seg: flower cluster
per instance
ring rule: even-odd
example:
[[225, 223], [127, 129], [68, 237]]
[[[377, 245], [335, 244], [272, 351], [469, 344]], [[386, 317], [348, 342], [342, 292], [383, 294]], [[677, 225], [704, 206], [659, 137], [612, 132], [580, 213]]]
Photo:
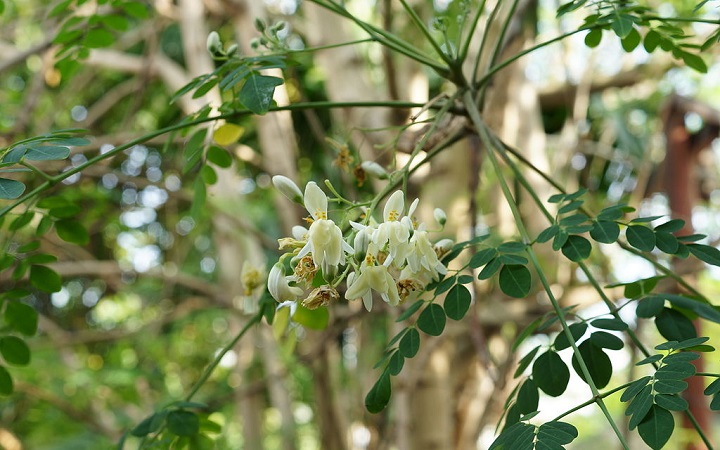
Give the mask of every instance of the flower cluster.
[[[339, 299], [338, 287], [345, 281], [345, 299], [350, 300], [362, 299], [367, 311], [371, 310], [375, 293], [393, 307], [447, 272], [440, 258], [452, 245], [452, 241], [445, 239], [433, 244], [424, 224], [419, 224], [412, 218], [419, 200], [414, 200], [406, 213], [404, 192], [398, 190], [390, 196], [384, 208], [382, 222], [378, 223], [371, 217], [366, 217], [364, 223], [350, 222], [346, 235], [334, 221], [328, 217], [328, 196], [313, 182], [308, 182], [303, 195], [293, 181], [277, 175], [273, 180], [274, 185], [289, 198], [303, 204], [309, 213], [310, 227], [293, 226], [292, 237], [279, 239], [280, 249], [286, 252], [270, 271], [268, 282], [269, 293], [279, 302], [296, 302], [303, 297], [302, 305], [311, 309], [327, 305]], [[439, 224], [445, 224], [445, 213], [437, 208], [434, 215]], [[289, 257], [292, 273], [288, 275], [284, 261]]]

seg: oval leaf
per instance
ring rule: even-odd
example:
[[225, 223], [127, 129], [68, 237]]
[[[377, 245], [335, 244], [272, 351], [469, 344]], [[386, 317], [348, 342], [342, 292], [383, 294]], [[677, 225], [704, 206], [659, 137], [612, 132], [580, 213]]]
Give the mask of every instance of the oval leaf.
[[321, 307], [311, 310], [299, 304], [298, 305], [295, 313], [292, 317], [293, 321], [307, 328], [318, 330], [324, 330], [327, 326], [329, 322], [329, 310], [325, 307]]
[[[226, 146], [235, 143], [242, 135], [244, 131], [243, 127], [230, 123], [222, 125], [215, 130], [213, 136], [214, 141], [219, 145]], [[223, 150], [216, 147], [211, 147], [208, 151], [208, 159], [215, 163], [215, 161], [213, 159], [219, 159], [221, 162], [225, 162], [229, 154], [225, 153], [227, 157], [221, 157], [219, 152], [212, 149]], [[218, 165], [222, 167], [226, 167], [216, 163]]]
[[419, 349], [420, 345], [420, 335], [418, 331], [414, 328], [410, 328], [400, 341], [398, 348], [400, 355], [406, 358], [413, 358], [417, 353]]
[[[612, 364], [610, 359], [606, 353], [598, 346], [594, 344], [592, 340], [586, 340], [578, 346], [579, 353], [583, 360], [593, 381], [597, 388], [604, 388], [609, 382], [612, 375]], [[587, 382], [578, 360], [577, 355], [573, 355], [572, 360], [573, 367], [580, 378]]]
[[446, 315], [441, 305], [434, 303], [430, 303], [423, 311], [418, 318], [417, 325], [419, 329], [431, 336], [439, 336], [444, 330], [446, 322]]
[[665, 308], [655, 317], [655, 325], [662, 336], [669, 341], [680, 341], [697, 337], [697, 332], [691, 320], [683, 314], [675, 309]]
[[583, 237], [578, 235], [570, 235], [562, 248], [562, 253], [569, 259], [576, 262], [588, 258], [591, 252], [592, 247], [589, 241]]
[[375, 414], [383, 410], [387, 405], [391, 396], [391, 385], [389, 373], [384, 372], [373, 386], [366, 396], [365, 401], [365, 405], [368, 412]]
[[524, 265], [504, 265], [500, 271], [499, 280], [501, 290], [507, 295], [516, 298], [524, 298], [529, 294], [531, 287], [531, 275], [529, 270]]
[[10, 301], [6, 303], [5, 316], [5, 321], [10, 327], [27, 336], [32, 336], [37, 332], [38, 322], [38, 313], [32, 306], [16, 301]]
[[30, 350], [26, 343], [21, 339], [15, 336], [5, 336], [0, 339], [0, 354], [7, 363], [20, 366], [29, 365], [31, 356]]
[[672, 413], [654, 404], [642, 422], [638, 426], [638, 432], [645, 443], [654, 450], [662, 449], [669, 439], [673, 432], [675, 424]]
[[0, 178], [0, 199], [15, 199], [21, 196], [25, 190], [25, 185], [18, 181], [4, 178]]
[[56, 232], [61, 239], [67, 242], [80, 245], [86, 245], [89, 241], [89, 235], [86, 229], [79, 221], [72, 219], [64, 219], [56, 222], [55, 224]]
[[642, 225], [630, 225], [626, 231], [626, 237], [630, 245], [641, 251], [652, 251], [654, 248], [656, 243], [655, 239], [655, 235], [651, 229]]
[[532, 376], [535, 381], [536, 385], [548, 395], [555, 397], [560, 396], [566, 389], [569, 381], [570, 375], [569, 369], [556, 352], [552, 351], [547, 351], [539, 356], [535, 361], [532, 368]]
[[0, 366], [0, 395], [4, 395], [7, 396], [12, 394], [14, 389], [13, 381], [8, 371], [4, 367]]
[[517, 399], [517, 406], [520, 413], [524, 415], [537, 411], [539, 403], [539, 394], [538, 389], [533, 379], [529, 378], [523, 383], [518, 392]]
[[463, 285], [455, 285], [447, 294], [444, 304], [444, 309], [447, 316], [448, 317], [454, 320], [461, 320], [467, 312], [471, 303], [471, 295], [469, 290]]
[[37, 265], [33, 265], [30, 269], [29, 279], [31, 284], [38, 289], [50, 293], [61, 291], [62, 285], [62, 281], [60, 275], [53, 270], [45, 266]]
[[70, 149], [68, 147], [60, 146], [40, 146], [29, 148], [25, 154], [25, 160], [43, 161], [62, 160], [68, 157], [70, 153]]
[[616, 222], [605, 220], [600, 220], [594, 223], [593, 228], [590, 232], [590, 236], [596, 241], [601, 243], [610, 244], [616, 242], [619, 236], [620, 228]]

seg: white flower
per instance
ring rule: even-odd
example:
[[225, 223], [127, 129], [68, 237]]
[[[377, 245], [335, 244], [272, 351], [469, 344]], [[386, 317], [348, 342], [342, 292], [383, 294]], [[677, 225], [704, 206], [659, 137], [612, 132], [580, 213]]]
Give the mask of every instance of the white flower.
[[362, 264], [360, 270], [360, 275], [356, 275], [355, 271], [347, 278], [348, 288], [345, 295], [346, 299], [351, 300], [362, 298], [365, 307], [369, 312], [372, 308], [372, 290], [378, 292], [384, 300], [391, 305], [395, 306], [400, 302], [400, 298], [395, 280], [389, 272], [387, 266], [381, 265], [375, 265], [377, 252], [377, 247], [373, 244], [371, 244], [365, 259]]
[[415, 277], [423, 281], [428, 279], [433, 280], [437, 279], [439, 275], [444, 275], [447, 271], [445, 267], [439, 260], [434, 247], [429, 240], [427, 231], [421, 230], [416, 230], [410, 240], [412, 247], [412, 251], [408, 254], [407, 261], [408, 267]]
[[[384, 222], [379, 225], [373, 235], [373, 241], [379, 248], [383, 248], [387, 243], [389, 255], [385, 262], [386, 266], [394, 263], [397, 267], [401, 267], [404, 263], [410, 248], [409, 240], [412, 227], [411, 221], [407, 220], [401, 220], [401, 216], [404, 210], [404, 195], [402, 191], [395, 191], [388, 200], [385, 206], [383, 216]], [[414, 201], [413, 205], [417, 205]]]
[[372, 235], [375, 230], [373, 227], [367, 226], [351, 221], [350, 222], [351, 226], [357, 230], [353, 243], [354, 253], [358, 259], [364, 258], [365, 254], [372, 239]]
[[303, 294], [303, 290], [296, 286], [290, 286], [289, 283], [290, 277], [286, 277], [284, 273], [284, 269], [281, 263], [276, 263], [271, 270], [268, 277], [268, 290], [273, 298], [280, 303], [290, 301], [295, 301], [299, 296]]
[[299, 188], [292, 180], [287, 177], [280, 175], [276, 175], [272, 177], [272, 182], [276, 189], [277, 189], [285, 196], [292, 201], [301, 204], [303, 203], [303, 197], [302, 193]]
[[344, 241], [341, 229], [331, 220], [327, 219], [327, 207], [328, 201], [326, 195], [313, 181], [306, 185], [304, 200], [304, 204], [314, 220], [307, 233], [307, 242], [298, 255], [301, 258], [311, 252], [316, 267], [321, 267], [324, 276], [333, 276], [337, 272], [337, 268], [344, 260], [344, 252], [353, 254], [353, 248]]

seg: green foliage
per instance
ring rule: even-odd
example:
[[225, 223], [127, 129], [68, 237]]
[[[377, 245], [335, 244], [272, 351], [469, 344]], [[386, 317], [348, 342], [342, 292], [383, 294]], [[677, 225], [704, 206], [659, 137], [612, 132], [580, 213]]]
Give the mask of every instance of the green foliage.
[[365, 406], [368, 411], [372, 413], [378, 413], [384, 409], [389, 402], [391, 395], [390, 373], [386, 371], [380, 377], [370, 390], [365, 399]]
[[425, 308], [418, 318], [417, 325], [420, 330], [432, 336], [439, 336], [444, 330], [446, 322], [446, 315], [442, 306], [438, 304], [432, 303]]
[[444, 310], [448, 318], [458, 321], [462, 319], [468, 311], [471, 303], [471, 295], [469, 290], [465, 287], [459, 284], [453, 287], [448, 293], [444, 305]]
[[[703, 337], [689, 339], [682, 341], [672, 341], [656, 346], [657, 350], [669, 351], [667, 354], [656, 354], [636, 364], [640, 365], [653, 364], [657, 368], [653, 375], [644, 377], [634, 382], [626, 388], [621, 397], [621, 401], [630, 402], [625, 415], [632, 416], [629, 423], [630, 429], [638, 428], [638, 432], [647, 445], [654, 449], [660, 449], [666, 444], [672, 434], [674, 427], [674, 421], [671, 411], [685, 411], [688, 407], [687, 403], [680, 395], [689, 385], [683, 380], [695, 374], [695, 368], [690, 362], [700, 357], [695, 353], [687, 353], [686, 350], [706, 342], [708, 338]], [[706, 394], [715, 390], [708, 387]]]
[[533, 365], [532, 372], [532, 376], [536, 384], [542, 391], [551, 396], [556, 397], [562, 395], [565, 391], [569, 382], [570, 374], [568, 367], [556, 351], [548, 350], [537, 358]]
[[539, 450], [544, 449], [561, 450], [565, 448], [564, 446], [571, 443], [579, 435], [577, 430], [573, 425], [563, 422], [557, 421], [553, 421], [541, 425], [537, 427], [533, 425], [521, 422], [514, 425], [503, 431], [499, 437], [494, 441], [488, 450]]
[[499, 279], [500, 288], [506, 295], [517, 298], [524, 298], [529, 294], [532, 284], [531, 282], [532, 278], [529, 270], [524, 265], [514, 264], [507, 265], [503, 265], [502, 269], [500, 270]]

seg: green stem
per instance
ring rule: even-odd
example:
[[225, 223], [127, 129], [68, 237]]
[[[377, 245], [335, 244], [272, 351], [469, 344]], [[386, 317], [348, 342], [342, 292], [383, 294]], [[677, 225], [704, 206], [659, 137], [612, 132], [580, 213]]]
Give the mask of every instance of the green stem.
[[237, 343], [250, 329], [254, 325], [260, 323], [263, 316], [263, 309], [261, 308], [256, 314], [249, 319], [249, 320], [236, 336], [217, 354], [214, 360], [210, 363], [196, 383], [193, 386], [185, 398], [185, 401], [191, 401], [192, 399], [202, 386], [208, 379], [219, 364], [221, 360]]
[[[571, 333], [562, 309], [554, 295], [537, 257], [532, 247], [528, 246], [526, 251], [532, 265], [535, 269], [542, 285], [550, 301], [572, 349], [585, 380], [589, 387], [594, 398], [624, 449], [629, 450], [629, 447], [603, 400], [596, 385]], [[501, 190], [514, 217], [518, 231], [525, 243], [531, 242], [529, 235], [525, 227], [517, 204], [502, 173], [500, 165], [495, 153], [497, 151], [492, 143], [487, 130], [482, 120], [478, 109], [471, 94], [468, 90], [463, 97], [464, 103], [469, 113], [471, 119], [487, 151], [488, 157], [498, 178]]]
[[36, 174], [48, 181], [52, 181], [53, 178], [51, 176], [39, 169], [23, 160], [19, 164], [29, 169]]
[[377, 38], [371, 37], [370, 38], [360, 39], [344, 42], [339, 43], [313, 47], [309, 47], [300, 49], [289, 49], [279, 54], [293, 54], [310, 53], [325, 50], [332, 49], [359, 44], [367, 43], [371, 43], [378, 42]]
[[[551, 421], [558, 421], [567, 416], [586, 407], [591, 405], [596, 402], [596, 398], [594, 397], [562, 413], [553, 419]], [[602, 393], [597, 397], [602, 398], [606, 398], [630, 386], [634, 381], [624, 384]]]
[[[513, 171], [516, 178], [551, 224], [555, 222], [551, 213], [547, 209], [544, 204], [519, 168], [505, 152], [501, 152], [502, 157]], [[604, 290], [600, 285], [595, 277], [584, 262], [578, 261], [577, 263], [595, 290], [600, 296], [603, 302], [616, 319], [622, 320], [619, 314], [619, 310], [606, 294]], [[645, 347], [634, 332], [628, 328], [626, 331], [631, 340], [646, 357], [651, 355]], [[492, 139], [499, 148], [503, 148], [504, 146], [495, 135]]]
[[594, 26], [587, 26], [576, 30], [565, 33], [549, 40], [535, 45], [518, 53], [502, 62], [489, 68], [485, 75], [477, 81], [474, 85], [476, 88], [484, 85], [494, 75], [501, 70], [518, 60], [524, 56], [544, 47], [567, 38], [582, 31], [590, 30], [596, 27]]
[[[504, 22], [499, 36], [497, 37], [495, 47], [492, 54], [490, 61], [490, 66], [495, 64], [499, 56], [504, 44], [505, 37], [509, 28], [510, 24], [514, 18], [514, 14], [520, 0], [513, 0], [512, 5]], [[499, 2], [500, 4], [503, 2]]]
[[[553, 222], [552, 216], [522, 173], [514, 162], [503, 152], [501, 154], [513, 171], [519, 182], [531, 196], [538, 207], [549, 220]], [[619, 315], [619, 309], [615, 305], [608, 297], [592, 273], [584, 262], [578, 261], [577, 263], [595, 290], [600, 296], [603, 302], [615, 318], [622, 320]], [[689, 409], [683, 412], [688, 418], [703, 441], [711, 450], [712, 448], [703, 430], [698, 425], [694, 416]], [[649, 357], [651, 354], [637, 336], [634, 331], [628, 328], [626, 332], [628, 336], [645, 357]], [[547, 177], [529, 161], [525, 163], [552, 184], [555, 185], [554, 181]], [[493, 135], [494, 144], [501, 148], [507, 149], [509, 148]], [[657, 264], [642, 253], [635, 250], [636, 249], [628, 248], [634, 253], [655, 264]], [[562, 192], [565, 191], [558, 186], [555, 186]], [[710, 376], [720, 377], [720, 375], [714, 375], [710, 374]], [[618, 243], [625, 248], [626, 244]], [[581, 408], [577, 408], [570, 411], [571, 412]], [[652, 364], [657, 369], [657, 364]], [[516, 154], [519, 157], [523, 155]], [[664, 267], [658, 264], [659, 267]]]
[[[680, 276], [676, 274], [669, 269], [643, 253], [622, 242], [618, 241], [617, 243], [621, 248], [646, 260], [654, 266], [658, 271], [671, 278], [693, 295], [701, 299], [707, 303], [711, 303], [709, 299]], [[527, 167], [542, 178], [549, 184], [562, 193], [567, 193], [563, 187], [548, 175], [538, 168], [531, 162], [524, 157], [519, 151], [504, 143], [501, 143], [503, 149], [510, 153]], [[581, 212], [588, 213], [584, 208], [580, 208]]]
[[[470, 27], [466, 34], [466, 38], [458, 54], [458, 60], [461, 65], [467, 57], [469, 50], [474, 34], [475, 30], [479, 23], [481, 17], [484, 11], [486, 0], [481, 0], [479, 5], [478, 5], [472, 20], [470, 24]], [[474, 80], [474, 74], [473, 77]]]
[[477, 77], [480, 69], [480, 65], [484, 52], [485, 47], [488, 40], [492, 24], [501, 7], [502, 2], [498, 1], [485, 22], [485, 28], [480, 43], [480, 47], [478, 51], [473, 65], [473, 69], [471, 78], [473, 87], [478, 85]]
[[452, 60], [441, 48], [432, 35], [430, 31], [417, 14], [414, 9], [409, 6], [405, 0], [400, 0], [401, 4], [408, 14], [413, 23], [417, 26], [438, 55], [449, 65], [453, 64]]
[[334, 200], [340, 203], [344, 203], [347, 204], [352, 207], [354, 207], [357, 205], [355, 203], [345, 198], [341, 195], [338, 192], [332, 184], [330, 180], [326, 179], [324, 182], [325, 186], [330, 190], [333, 195], [335, 195], [335, 199], [330, 199], [330, 202]]
[[720, 20], [705, 19], [699, 18], [692, 18], [670, 17], [652, 16], [643, 16], [643, 19], [650, 20], [666, 22], [671, 22], [694, 23], [703, 23], [707, 24], [720, 25]]

